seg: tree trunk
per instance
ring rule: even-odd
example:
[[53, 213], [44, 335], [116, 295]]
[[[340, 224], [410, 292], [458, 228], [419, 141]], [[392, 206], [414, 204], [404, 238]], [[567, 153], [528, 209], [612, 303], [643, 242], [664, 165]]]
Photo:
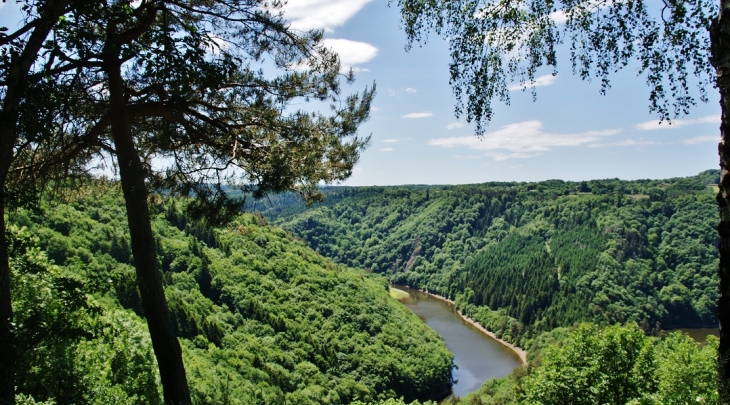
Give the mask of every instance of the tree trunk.
[[191, 401], [180, 346], [174, 331], [162, 284], [162, 278], [156, 255], [156, 242], [153, 235], [148, 207], [148, 191], [145, 184], [146, 174], [133, 140], [130, 119], [128, 115], [120, 62], [116, 59], [110, 63], [107, 59], [106, 73], [108, 74], [111, 118], [111, 130], [117, 157], [131, 238], [131, 244], [142, 306], [150, 334], [162, 381], [165, 404], [188, 405]]
[[6, 78], [6, 88], [0, 111], [0, 210], [0, 405], [15, 405], [15, 374], [16, 354], [11, 297], [11, 281], [4, 215], [7, 204], [6, 183], [13, 160], [13, 149], [17, 140], [17, 123], [19, 115], [19, 108], [27, 87], [28, 73], [49, 33], [65, 10], [69, 0], [50, 0], [45, 3], [33, 30], [21, 53], [11, 53], [11, 61]]
[[0, 360], [0, 405], [11, 405], [15, 404], [14, 388], [15, 384], [14, 376], [16, 356], [13, 327], [12, 328], [13, 316], [10, 293], [10, 273], [7, 240], [6, 240], [4, 215], [5, 203], [5, 196], [4, 191], [0, 188], [0, 321]]
[[720, 0], [720, 13], [716, 21], [714, 21], [710, 30], [712, 58], [712, 62], [717, 74], [717, 86], [720, 93], [721, 115], [721, 140], [718, 147], [721, 173], [717, 199], [720, 209], [720, 221], [718, 228], [720, 239], [719, 249], [720, 259], [719, 265], [720, 293], [717, 310], [720, 326], [720, 338], [718, 362], [720, 379], [719, 390], [722, 404], [730, 403], [730, 229], [730, 0]]

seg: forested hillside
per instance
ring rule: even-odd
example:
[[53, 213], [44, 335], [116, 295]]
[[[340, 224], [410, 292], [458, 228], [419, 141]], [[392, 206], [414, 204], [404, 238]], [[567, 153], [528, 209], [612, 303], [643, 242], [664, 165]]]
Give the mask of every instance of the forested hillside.
[[583, 405], [606, 404], [646, 405], [695, 404], [718, 404], [717, 375], [717, 353], [718, 339], [711, 335], [706, 344], [699, 344], [686, 335], [675, 332], [661, 339], [648, 336], [633, 322], [625, 325], [613, 325], [602, 329], [593, 324], [580, 324], [557, 343], [548, 345], [543, 352], [541, 358], [525, 368], [518, 368], [507, 378], [487, 381], [480, 389], [453, 403], [468, 405], [559, 405], [568, 404]]
[[457, 186], [341, 187], [325, 188], [325, 202], [309, 207], [286, 194], [252, 206], [308, 243], [310, 247], [340, 263], [386, 275], [392, 282], [415, 286], [456, 299], [458, 307], [507, 340], [525, 345], [541, 332], [583, 321], [609, 324], [634, 320], [646, 330], [657, 328], [716, 326], [715, 309], [718, 294], [716, 236], [717, 204], [714, 199], [718, 171], [709, 171], [687, 178], [630, 181], [600, 180], [579, 183], [554, 180], [536, 183], [493, 183]]
[[[452, 357], [437, 335], [406, 308], [388, 297], [387, 280], [365, 277], [363, 272], [330, 261], [279, 229], [269, 227], [262, 216], [242, 215], [225, 228], [214, 229], [190, 220], [182, 213], [185, 201], [159, 199], [154, 203], [153, 220], [168, 299], [181, 345], [195, 404], [334, 404], [402, 397], [407, 400], [443, 397], [450, 389]], [[9, 214], [14, 303], [20, 353], [17, 382], [20, 404], [38, 401], [60, 404], [162, 404], [159, 377], [137, 291], [123, 201], [116, 185], [102, 182], [76, 192], [64, 203], [43, 203], [33, 209], [13, 211]]]

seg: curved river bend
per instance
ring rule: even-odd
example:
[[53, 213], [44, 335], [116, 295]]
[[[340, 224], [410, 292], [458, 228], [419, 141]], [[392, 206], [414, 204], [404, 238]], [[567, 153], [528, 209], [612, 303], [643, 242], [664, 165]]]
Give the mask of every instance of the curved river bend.
[[500, 378], [509, 375], [515, 367], [522, 365], [519, 356], [508, 348], [480, 331], [461, 318], [452, 304], [433, 297], [423, 292], [405, 287], [398, 286], [393, 288], [408, 292], [409, 296], [401, 301], [442, 337], [447, 347], [454, 355], [454, 362], [456, 366], [453, 375], [457, 382], [453, 387], [454, 394], [461, 397], [478, 390], [485, 380], [493, 378]]

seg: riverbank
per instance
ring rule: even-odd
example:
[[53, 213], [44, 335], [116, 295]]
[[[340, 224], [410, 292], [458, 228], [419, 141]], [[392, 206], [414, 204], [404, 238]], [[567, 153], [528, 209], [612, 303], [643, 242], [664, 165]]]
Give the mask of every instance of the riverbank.
[[[462, 319], [473, 326], [478, 330], [512, 351], [520, 358], [522, 365], [527, 365], [527, 352], [523, 349], [516, 346], [499, 338], [492, 332], [483, 327], [483, 326], [473, 319], [466, 316], [460, 311], [457, 309], [456, 311]], [[450, 303], [456, 310], [455, 302], [445, 297], [428, 292], [429, 291], [418, 290], [432, 297]], [[392, 287], [392, 288], [396, 289], [398, 288]]]

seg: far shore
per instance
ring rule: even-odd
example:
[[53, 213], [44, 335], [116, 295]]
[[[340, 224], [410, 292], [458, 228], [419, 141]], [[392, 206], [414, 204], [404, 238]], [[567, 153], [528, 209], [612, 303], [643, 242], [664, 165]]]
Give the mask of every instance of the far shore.
[[[461, 318], [485, 334], [514, 352], [520, 359], [523, 365], [527, 365], [527, 352], [523, 349], [503, 340], [499, 338], [492, 332], [488, 330], [476, 321], [466, 316], [460, 311], [457, 308], [457, 312]], [[447, 302], [453, 305], [456, 310], [455, 302], [445, 297], [418, 289], [420, 291], [440, 300]], [[397, 289], [399, 288], [391, 286], [391, 288]], [[412, 288], [407, 286], [405, 287]]]

